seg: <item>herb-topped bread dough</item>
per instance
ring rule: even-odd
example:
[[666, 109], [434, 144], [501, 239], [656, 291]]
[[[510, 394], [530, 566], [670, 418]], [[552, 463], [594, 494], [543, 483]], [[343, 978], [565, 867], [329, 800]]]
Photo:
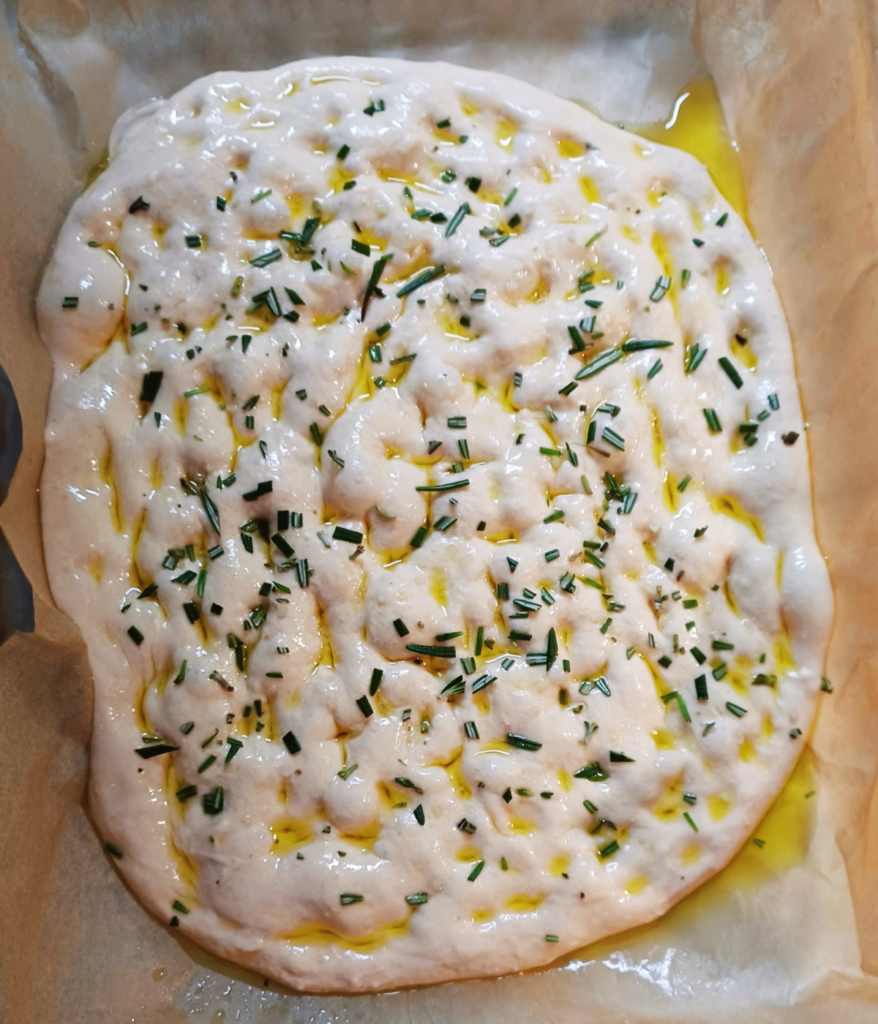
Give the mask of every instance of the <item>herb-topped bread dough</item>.
[[787, 329], [767, 264], [744, 225], [693, 158], [613, 128], [575, 105], [508, 78], [446, 65], [346, 58], [295, 63], [270, 72], [215, 75], [124, 117], [113, 134], [110, 165], [71, 209], [39, 295], [40, 327], [55, 363], [42, 494], [46, 558], [55, 600], [83, 630], [96, 683], [90, 807], [123, 875], [154, 913], [214, 951], [304, 990], [366, 990], [521, 970], [657, 916], [725, 864], [763, 814], [800, 753], [815, 709], [831, 607], [827, 576], [812, 530], [807, 454]]

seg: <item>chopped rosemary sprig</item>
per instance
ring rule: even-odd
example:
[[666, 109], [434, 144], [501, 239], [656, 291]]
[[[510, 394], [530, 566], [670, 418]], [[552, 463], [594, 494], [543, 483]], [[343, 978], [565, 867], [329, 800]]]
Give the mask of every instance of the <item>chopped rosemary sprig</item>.
[[446, 684], [439, 693], [439, 697], [461, 694], [465, 692], [465, 680], [463, 676], [457, 676]]
[[683, 717], [686, 722], [691, 722], [691, 717], [684, 699], [678, 691], [675, 690], [661, 696], [661, 700], [666, 704], [675, 700]]
[[718, 359], [719, 364], [734, 385], [736, 389], [740, 389], [743, 385], [743, 380], [735, 367], [727, 357], [723, 356]]
[[332, 535], [333, 539], [336, 539], [355, 544], [359, 544], [363, 541], [363, 536], [362, 532], [353, 530], [340, 526], [336, 526]]
[[153, 743], [148, 745], [135, 749], [135, 753], [144, 759], [148, 759], [168, 753], [178, 751], [178, 747], [163, 743]]
[[620, 451], [624, 451], [625, 447], [624, 438], [609, 426], [604, 426], [601, 437], [605, 441], [613, 447]]
[[255, 257], [249, 261], [251, 265], [259, 268], [263, 268], [282, 258], [282, 253], [280, 249], [276, 248]]
[[591, 377], [618, 361], [622, 356], [622, 351], [619, 347], [605, 351], [580, 368], [575, 375], [575, 380], [583, 380]]
[[362, 304], [360, 318], [362, 323], [364, 321], [369, 304], [372, 297], [376, 292], [380, 278], [387, 263], [392, 257], [392, 253], [388, 253], [379, 258], [373, 265], [371, 274], [367, 285]]
[[495, 682], [498, 677], [485, 674], [473, 682], [471, 689], [474, 694], [486, 688]]
[[523, 750], [532, 751], [538, 750], [542, 747], [542, 743], [535, 740], [516, 733], [507, 733], [506, 737], [506, 741], [509, 745]]
[[273, 480], [263, 481], [258, 483], [256, 488], [252, 491], [246, 492], [242, 495], [245, 501], [251, 502], [268, 493], [271, 493], [273, 488]]
[[445, 232], [445, 237], [451, 237], [457, 230], [463, 221], [464, 217], [470, 213], [471, 209], [468, 203], [464, 202], [455, 213], [449, 222]]
[[657, 280], [649, 297], [651, 302], [656, 302], [661, 300], [671, 287], [671, 278], [666, 276], [660, 276]]
[[203, 796], [202, 801], [203, 810], [206, 814], [217, 815], [223, 811], [224, 803], [224, 792], [222, 786], [217, 786], [216, 788]]
[[719, 433], [723, 430], [718, 416], [715, 410], [711, 408], [705, 408], [703, 411], [710, 433]]
[[484, 860], [479, 860], [475, 865], [467, 877], [468, 881], [474, 882], [478, 877], [484, 868], [485, 862]]
[[143, 377], [139, 401], [151, 404], [155, 399], [161, 386], [163, 375], [163, 371], [149, 371]]
[[427, 269], [422, 272], [397, 291], [397, 297], [404, 297], [430, 282], [444, 275], [446, 270], [444, 265], [438, 265]]
[[621, 347], [623, 352], [627, 353], [652, 349], [659, 349], [673, 346], [673, 341], [663, 340], [635, 339], [629, 339], [623, 343]]
[[300, 752], [302, 748], [293, 731], [289, 731], [282, 737], [282, 741], [290, 754], [294, 755]]
[[424, 656], [450, 659], [456, 657], [456, 650], [453, 646], [437, 645], [407, 644], [406, 649], [416, 654]]
[[450, 481], [442, 484], [418, 486], [414, 489], [419, 492], [441, 492], [454, 490], [469, 486], [470, 481], [467, 479], [459, 479], [461, 480]]

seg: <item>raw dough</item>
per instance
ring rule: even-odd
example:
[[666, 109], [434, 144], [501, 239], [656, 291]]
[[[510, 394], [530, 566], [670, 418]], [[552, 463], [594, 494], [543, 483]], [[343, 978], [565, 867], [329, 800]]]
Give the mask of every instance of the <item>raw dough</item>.
[[747, 836], [789, 774], [813, 718], [831, 609], [827, 575], [813, 536], [807, 456], [787, 328], [764, 256], [694, 158], [624, 133], [576, 106], [511, 79], [442, 64], [348, 58], [301, 62], [262, 73], [216, 74], [122, 118], [113, 135], [110, 165], [71, 209], [39, 295], [40, 327], [55, 364], [42, 495], [46, 560], [56, 601], [82, 628], [96, 681], [90, 808], [117, 864], [147, 906], [208, 948], [302, 990], [368, 990], [506, 972], [543, 964], [592, 940], [654, 918], [724, 865]]

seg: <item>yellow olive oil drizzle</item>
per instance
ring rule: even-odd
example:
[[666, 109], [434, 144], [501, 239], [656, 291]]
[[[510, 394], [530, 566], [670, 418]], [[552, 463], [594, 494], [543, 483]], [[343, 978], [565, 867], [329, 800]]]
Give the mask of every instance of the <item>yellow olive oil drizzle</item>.
[[[803, 862], [807, 855], [816, 819], [816, 810], [814, 805], [816, 777], [814, 757], [806, 747], [782, 790], [759, 823], [727, 866], [656, 921], [598, 941], [571, 955], [568, 959], [602, 960], [611, 956], [620, 949], [644, 944], [657, 947], [674, 943], [674, 936], [690, 922], [707, 914], [718, 915], [718, 910], [742, 890], [755, 890]], [[692, 848], [698, 845], [697, 837], [693, 837], [694, 843], [684, 851], [684, 861], [691, 864], [699, 860]]]
[[715, 83], [711, 77], [705, 76], [688, 83], [675, 101], [669, 120], [643, 124], [624, 125], [628, 129], [649, 140], [684, 150], [694, 156], [705, 165], [717, 189], [751, 228], [748, 216], [743, 170], [737, 146], [729, 131]]

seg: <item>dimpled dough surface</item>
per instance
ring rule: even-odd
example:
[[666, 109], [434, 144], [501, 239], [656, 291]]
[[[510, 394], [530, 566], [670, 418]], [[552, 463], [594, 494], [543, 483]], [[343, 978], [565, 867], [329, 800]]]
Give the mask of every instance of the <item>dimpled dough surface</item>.
[[747, 230], [693, 158], [613, 128], [577, 106], [510, 79], [447, 65], [345, 58], [296, 63], [269, 72], [214, 75], [123, 117], [113, 134], [110, 164], [71, 209], [38, 296], [40, 327], [55, 363], [42, 494], [46, 558], [55, 599], [83, 630], [95, 679], [90, 808], [117, 865], [146, 905], [208, 948], [303, 990], [365, 990], [522, 970], [657, 916], [728, 862], [785, 781], [812, 723], [831, 608], [827, 577], [812, 531], [807, 453], [799, 408], [789, 336], [767, 264]]

